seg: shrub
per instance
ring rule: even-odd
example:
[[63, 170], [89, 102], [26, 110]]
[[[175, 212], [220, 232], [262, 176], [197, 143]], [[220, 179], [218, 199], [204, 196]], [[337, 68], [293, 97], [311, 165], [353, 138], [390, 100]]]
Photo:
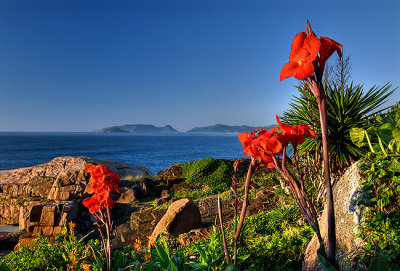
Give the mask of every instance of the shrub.
[[[329, 145], [329, 150], [331, 169], [334, 172], [348, 167], [352, 161], [357, 160], [365, 152], [354, 144], [350, 138], [350, 130], [355, 127], [364, 127], [370, 125], [370, 120], [366, 117], [381, 106], [394, 91], [391, 85], [385, 85], [382, 87], [373, 87], [364, 93], [363, 86], [358, 85], [356, 86], [351, 85], [342, 89], [333, 84], [324, 86], [327, 101]], [[308, 87], [304, 86], [305, 90], [302, 89], [303, 86], [298, 88], [301, 94], [293, 99], [289, 110], [285, 112], [282, 118], [283, 122], [295, 125], [302, 123], [306, 123], [320, 136], [318, 108], [317, 102], [313, 94], [306, 90]], [[299, 155], [303, 152], [309, 152], [311, 156], [316, 148], [319, 150], [322, 149], [321, 140], [316, 140], [312, 138], [307, 138], [305, 143], [299, 147]]]
[[370, 206], [366, 214], [365, 222], [360, 225], [362, 233], [358, 236], [368, 242], [367, 246], [363, 248], [365, 256], [374, 254], [374, 242], [380, 246], [384, 251], [393, 269], [397, 270], [400, 259], [400, 166], [400, 157], [395, 157], [378, 156], [369, 154], [365, 157], [363, 162], [360, 166], [367, 178], [363, 182], [364, 188], [370, 195], [369, 201], [363, 202]]
[[232, 162], [224, 159], [205, 158], [201, 160], [193, 162], [183, 164], [180, 166], [184, 169], [183, 172], [183, 177], [187, 183], [195, 183], [209, 186], [213, 190], [222, 189], [226, 189], [230, 185], [233, 172], [233, 167]]

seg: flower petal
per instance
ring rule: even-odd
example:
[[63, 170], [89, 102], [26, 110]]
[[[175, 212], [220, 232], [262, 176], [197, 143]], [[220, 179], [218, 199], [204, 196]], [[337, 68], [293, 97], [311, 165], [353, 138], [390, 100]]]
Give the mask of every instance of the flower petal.
[[296, 62], [287, 62], [283, 67], [280, 74], [280, 81], [281, 81], [292, 76], [294, 76], [295, 72], [295, 71], [299, 66], [300, 65]]

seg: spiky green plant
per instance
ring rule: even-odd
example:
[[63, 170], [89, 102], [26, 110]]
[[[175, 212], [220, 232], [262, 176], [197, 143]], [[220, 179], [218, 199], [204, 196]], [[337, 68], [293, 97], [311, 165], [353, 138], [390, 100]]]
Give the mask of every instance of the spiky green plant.
[[[332, 172], [337, 172], [348, 167], [352, 161], [356, 160], [365, 152], [351, 141], [349, 132], [351, 128], [358, 127], [365, 127], [371, 124], [371, 120], [368, 116], [381, 106], [394, 91], [389, 83], [381, 87], [374, 86], [365, 92], [362, 85], [350, 85], [342, 90], [334, 84], [324, 86], [327, 101], [328, 121], [329, 149], [331, 168]], [[302, 123], [306, 123], [321, 137], [319, 126], [319, 113], [316, 99], [309, 90], [307, 86], [305, 85], [297, 87], [300, 92], [300, 96], [295, 96], [290, 104], [290, 109], [285, 112], [282, 118], [284, 122], [294, 125]], [[299, 154], [306, 153], [317, 155], [320, 153], [321, 145], [321, 140], [317, 140], [313, 138], [307, 138], [306, 143], [300, 146], [299, 150]]]

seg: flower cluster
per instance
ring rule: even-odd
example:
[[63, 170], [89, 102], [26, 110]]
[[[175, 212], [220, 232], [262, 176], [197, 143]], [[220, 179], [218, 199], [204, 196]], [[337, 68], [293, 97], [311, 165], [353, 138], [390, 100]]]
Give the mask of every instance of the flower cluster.
[[294, 125], [290, 125], [280, 122], [278, 116], [276, 116], [280, 128], [283, 133], [278, 132], [278, 127], [275, 127], [269, 131], [265, 128], [258, 131], [258, 129], [249, 133], [242, 133], [238, 135], [239, 140], [242, 144], [245, 156], [250, 156], [256, 158], [260, 164], [265, 166], [268, 168], [276, 168], [277, 164], [276, 155], [284, 156], [284, 150], [290, 142], [295, 150], [298, 144], [304, 143], [306, 135], [316, 137], [316, 135], [312, 129], [311, 130], [307, 124]]
[[94, 195], [91, 197], [87, 198], [82, 201], [83, 205], [88, 208], [90, 213], [95, 213], [101, 210], [104, 210], [108, 206], [111, 210], [114, 206], [114, 202], [110, 196], [111, 192], [115, 190], [120, 194], [120, 177], [105, 166], [100, 164], [96, 166], [91, 164], [85, 167], [85, 171], [90, 173], [90, 179], [89, 181], [91, 185], [87, 192]]
[[341, 58], [342, 54], [341, 50], [342, 45], [331, 39], [326, 37], [321, 37], [318, 39], [308, 23], [306, 28], [306, 32], [301, 32], [296, 35], [292, 43], [289, 58], [289, 62], [284, 65], [279, 76], [281, 81], [292, 76], [299, 80], [305, 80], [309, 77], [313, 77], [315, 73], [320, 80], [325, 66], [325, 63], [332, 54], [336, 51]]

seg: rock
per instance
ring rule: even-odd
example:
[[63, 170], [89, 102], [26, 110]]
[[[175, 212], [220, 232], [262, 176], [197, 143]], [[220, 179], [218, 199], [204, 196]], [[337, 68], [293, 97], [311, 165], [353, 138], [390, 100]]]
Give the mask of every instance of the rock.
[[136, 239], [140, 238], [144, 243], [147, 241], [147, 237], [150, 236], [157, 224], [168, 210], [164, 209], [159, 209], [149, 208], [147, 209], [138, 211], [131, 213], [130, 218], [123, 223], [114, 226], [113, 231], [114, 238], [112, 240], [112, 246], [115, 248], [123, 248], [134, 243]]
[[[339, 262], [340, 270], [365, 270], [366, 267], [359, 259], [358, 249], [363, 241], [354, 237], [359, 231], [358, 224], [364, 220], [365, 207], [356, 203], [361, 200], [368, 196], [363, 193], [361, 183], [362, 179], [362, 175], [357, 162], [352, 165], [344, 174], [333, 187], [334, 206], [335, 212], [336, 229], [337, 249], [336, 258]], [[317, 258], [317, 250], [319, 247], [319, 243], [315, 235], [307, 247], [302, 270], [323, 270]], [[325, 245], [326, 241], [327, 227], [326, 229], [327, 219], [326, 210], [324, 210], [319, 223]]]
[[121, 162], [97, 159], [86, 157], [76, 157], [68, 156], [66, 157], [58, 157], [47, 163], [31, 167], [23, 168], [12, 170], [6, 170], [0, 171], [0, 191], [5, 194], [9, 195], [10, 198], [25, 197], [38, 197], [52, 200], [57, 198], [59, 200], [68, 200], [80, 198], [83, 194], [87, 186], [89, 178], [89, 174], [84, 171], [85, 166], [90, 163], [95, 164], [104, 164], [117, 174], [123, 177], [128, 175], [133, 176], [148, 176], [152, 174], [150, 170], [140, 166], [131, 165]]
[[156, 200], [155, 204], [158, 206], [170, 201], [172, 198], [171, 196], [167, 194], [167, 195]]
[[1, 226], [4, 227], [13, 227], [11, 228], [4, 228], [0, 229], [0, 250], [3, 251], [9, 250], [13, 250], [15, 246], [18, 242], [19, 238], [24, 232], [16, 230], [14, 226]]
[[188, 199], [181, 199], [172, 203], [163, 217], [158, 223], [152, 234], [152, 235], [157, 236], [162, 233], [166, 232], [176, 237], [180, 234], [188, 232], [193, 229], [200, 228], [202, 224], [201, 215], [198, 207], [192, 200]]
[[9, 199], [4, 198], [0, 199], [0, 225], [17, 225], [19, 220], [20, 206], [17, 199]]
[[29, 233], [41, 233], [44, 235], [49, 236], [53, 235], [53, 231], [55, 227], [61, 226], [65, 223], [76, 220], [79, 212], [79, 203], [71, 201], [69, 202], [65, 202], [57, 207], [55, 203], [30, 202], [26, 202], [20, 210], [19, 225], [19, 229], [27, 231]]
[[159, 172], [158, 173], [155, 177], [156, 180], [167, 182], [168, 185], [171, 182], [178, 182], [183, 180], [182, 174], [183, 172], [183, 168], [178, 164], [179, 165], [174, 165], [170, 166], [167, 170], [163, 170]]
[[[217, 197], [211, 197], [213, 198], [209, 198], [203, 199], [198, 201], [199, 210], [201, 215], [202, 222], [205, 223], [209, 223], [207, 222], [214, 223], [217, 219], [218, 221], [218, 201]], [[232, 205], [230, 200], [222, 200], [222, 213], [223, 221], [227, 221], [232, 219], [234, 215]]]
[[116, 202], [119, 203], [130, 203], [134, 202], [138, 200], [138, 195], [137, 197], [138, 192], [134, 189], [131, 187], [121, 187], [121, 192], [120, 196]]
[[135, 186], [138, 193], [139, 197], [143, 198], [152, 196], [156, 196], [157, 192], [157, 189], [153, 181], [149, 178], [143, 178], [137, 182]]
[[187, 246], [188, 246], [193, 243], [205, 238], [213, 232], [213, 227], [208, 227], [206, 228], [194, 229], [190, 231], [187, 233], [180, 234], [177, 239], [180, 245]]

